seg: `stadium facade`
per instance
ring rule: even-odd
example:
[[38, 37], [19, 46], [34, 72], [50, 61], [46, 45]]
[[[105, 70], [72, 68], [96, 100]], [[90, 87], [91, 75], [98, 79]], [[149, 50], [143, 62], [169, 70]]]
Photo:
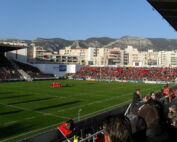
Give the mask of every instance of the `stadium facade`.
[[[23, 49], [19, 48], [13, 48], [13, 49], [9, 51], [7, 47], [4, 45], [3, 49], [5, 49], [6, 50], [5, 55], [9, 60], [12, 60], [17, 61], [21, 63], [27, 64], [31, 66], [37, 67], [40, 71], [46, 74], [52, 74], [56, 77], [63, 77], [67, 74], [72, 74], [77, 72], [81, 67], [80, 65], [76, 64], [62, 64], [55, 62], [41, 61], [36, 61], [34, 55], [38, 52], [34, 52], [34, 48], [31, 47], [26, 45]], [[10, 43], [8, 44], [12, 44], [14, 43]]]
[[[39, 63], [49, 63], [73, 65], [73, 64], [78, 65], [89, 65], [106, 66], [113, 65], [117, 66], [138, 67], [153, 67], [151, 66], [158, 67], [176, 67], [177, 65], [177, 50], [171, 51], [155, 51], [151, 50], [145, 51], [140, 51], [132, 46], [128, 45], [125, 49], [120, 49], [119, 47], [105, 48], [97, 48], [93, 47], [85, 48], [74, 48], [70, 46], [63, 49], [61, 49], [57, 52], [46, 51], [43, 47], [35, 46], [34, 44], [32, 45], [26, 49], [20, 50], [18, 52], [12, 51], [7, 54], [7, 57], [12, 58], [21, 62], [36, 64]], [[20, 56], [25, 56], [24, 59]], [[18, 58], [15, 57], [18, 56]]]
[[[42, 72], [48, 74], [52, 74], [56, 77], [63, 77], [67, 74], [73, 74], [77, 72], [81, 67], [86, 66], [98, 66], [102, 67], [106, 66], [115, 67], [177, 67], [177, 51], [155, 51], [151, 50], [145, 51], [140, 51], [132, 46], [128, 46], [124, 50], [117, 47], [111, 48], [96, 48], [92, 47], [86, 48], [78, 48], [66, 47], [63, 49], [61, 49], [57, 52], [52, 52], [46, 51], [43, 47], [35, 46], [34, 44], [29, 46], [26, 45], [26, 48], [20, 49], [15, 49], [10, 51], [7, 49], [5, 55], [10, 60], [14, 60], [26, 64], [36, 67]], [[8, 43], [11, 44], [17, 44], [15, 43]]]

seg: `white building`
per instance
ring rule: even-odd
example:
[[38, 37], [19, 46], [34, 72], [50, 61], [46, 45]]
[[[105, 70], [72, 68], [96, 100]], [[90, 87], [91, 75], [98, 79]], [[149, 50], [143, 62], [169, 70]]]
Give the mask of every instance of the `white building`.
[[160, 66], [171, 67], [177, 67], [177, 51], [160, 51], [158, 55], [158, 63]]
[[93, 65], [95, 60], [95, 56], [96, 58], [98, 54], [98, 49], [93, 47], [89, 47], [87, 51], [86, 64], [87, 65]]
[[87, 63], [86, 64], [87, 60], [88, 49], [86, 48], [73, 48], [69, 46], [70, 47], [66, 47], [63, 49], [59, 50], [59, 56], [65, 56], [65, 57], [69, 56], [76, 57], [78, 60], [78, 64], [82, 65], [86, 65]]
[[176, 67], [177, 65], [177, 50], [175, 51], [159, 51], [159, 52], [151, 50], [145, 51], [140, 51], [132, 46], [127, 46], [127, 48], [123, 50], [117, 47], [111, 48], [97, 48], [93, 47], [85, 48], [79, 48], [81, 47], [74, 48], [70, 46], [63, 49], [61, 49], [57, 52], [51, 52], [47, 51], [42, 47], [33, 45], [30, 46], [30, 47], [23, 49], [7, 53], [8, 58], [11, 58], [22, 61], [24, 63], [47, 63], [68, 64], [89, 65], [99, 65], [103, 66], [110, 65], [134, 67], [150, 67], [154, 66], [159, 67], [163, 66], [167, 67], [171, 66], [172, 67]]
[[129, 57], [128, 62], [128, 66], [139, 66], [140, 62], [141, 62], [140, 58], [140, 54], [138, 50], [135, 48], [132, 47], [134, 46], [129, 46], [124, 50], [128, 53]]

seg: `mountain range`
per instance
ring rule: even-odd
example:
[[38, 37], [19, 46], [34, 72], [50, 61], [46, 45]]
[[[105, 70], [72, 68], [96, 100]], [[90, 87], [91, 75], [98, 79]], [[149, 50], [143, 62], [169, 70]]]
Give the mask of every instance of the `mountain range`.
[[[25, 40], [23, 41], [29, 44], [34, 43], [38, 46], [41, 46], [48, 51], [57, 51], [60, 49], [62, 49], [67, 46], [77, 47], [84, 48], [92, 47], [103, 48], [109, 48], [118, 47], [122, 49], [126, 48], [129, 45], [134, 46], [132, 47], [136, 48], [141, 51], [147, 51], [148, 49], [152, 49], [155, 51], [160, 51], [165, 50], [163, 51], [177, 50], [177, 39], [159, 38], [149, 38], [139, 37], [127, 36], [123, 36], [125, 37], [118, 38], [118, 39], [106, 37], [94, 38], [89, 38], [85, 40], [67, 40], [60, 38], [50, 38], [52, 39], [39, 38], [32, 40]], [[0, 41], [20, 41], [17, 39], [0, 39]]]

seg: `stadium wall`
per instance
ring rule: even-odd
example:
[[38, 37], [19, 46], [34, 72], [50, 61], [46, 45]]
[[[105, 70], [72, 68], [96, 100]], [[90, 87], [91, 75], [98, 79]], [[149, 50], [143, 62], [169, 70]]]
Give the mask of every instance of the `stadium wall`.
[[53, 74], [57, 77], [62, 77], [65, 75], [67, 68], [65, 64], [65, 70], [64, 68], [61, 72], [60, 67], [60, 65], [58, 64], [30, 64], [38, 68], [38, 70], [39, 68], [41, 72], [48, 74]]
[[72, 74], [77, 72], [82, 66], [74, 64], [74, 65], [58, 64], [30, 64], [38, 68], [41, 72], [49, 74], [53, 74], [57, 77], [64, 77], [66, 73], [67, 74]]

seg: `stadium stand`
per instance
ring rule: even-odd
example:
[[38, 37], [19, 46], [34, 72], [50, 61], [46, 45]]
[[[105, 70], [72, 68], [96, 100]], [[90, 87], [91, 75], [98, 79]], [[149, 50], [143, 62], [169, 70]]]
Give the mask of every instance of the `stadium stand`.
[[[50, 79], [54, 79], [54, 75], [50, 74], [45, 74], [41, 72], [38, 68], [31, 66], [33, 65], [26, 64], [19, 62], [7, 59], [5, 55], [5, 52], [16, 50], [20, 49], [27, 48], [26, 46], [22, 46], [12, 45], [0, 43], [0, 82], [7, 81], [18, 81], [27, 80], [27, 81], [31, 80]], [[26, 78], [25, 76], [26, 73]], [[32, 79], [29, 79], [30, 78]]]
[[149, 68], [141, 67], [92, 67], [86, 66], [88, 67], [84, 67], [76, 73], [74, 77], [77, 78], [87, 78], [100, 79], [123, 80], [141, 80], [146, 79], [150, 81], [173, 81], [176, 79], [177, 75], [177, 68], [168, 68], [170, 67], [162, 68], [155, 67]]
[[36, 78], [47, 78], [54, 77], [54, 75], [52, 74], [45, 74], [43, 73], [37, 68], [28, 64], [25, 64], [17, 61], [13, 61], [18, 65], [18, 67], [22, 69], [33, 78], [35, 79]]
[[3, 56], [0, 56], [0, 81], [13, 80], [21, 80], [22, 78], [18, 71], [14, 68], [12, 64]]

